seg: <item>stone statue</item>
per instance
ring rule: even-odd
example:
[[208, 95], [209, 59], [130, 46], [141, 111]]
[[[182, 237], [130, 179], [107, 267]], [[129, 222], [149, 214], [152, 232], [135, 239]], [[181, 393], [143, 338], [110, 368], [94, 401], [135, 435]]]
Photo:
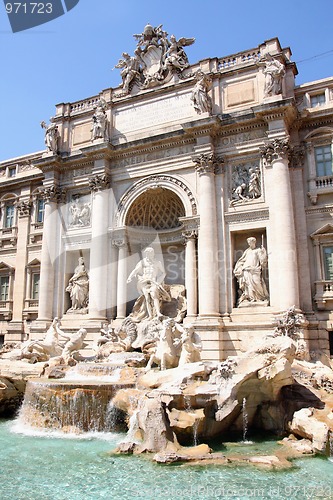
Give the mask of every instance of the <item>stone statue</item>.
[[109, 140], [108, 121], [105, 109], [106, 107], [106, 103], [104, 99], [99, 99], [95, 108], [95, 112], [93, 116], [92, 136], [91, 139], [92, 141], [96, 139], [102, 138], [106, 142]]
[[48, 126], [43, 120], [41, 123], [41, 127], [45, 129], [45, 137], [44, 141], [48, 151], [58, 155], [59, 130], [58, 132], [58, 126], [54, 123], [53, 118], [50, 118], [50, 123]]
[[115, 67], [121, 69], [121, 75], [123, 82], [123, 93], [125, 94], [129, 93], [131, 83], [137, 78], [140, 82], [141, 77], [140, 70], [140, 65], [139, 61], [136, 57], [132, 57], [124, 51], [122, 55], [123, 59], [120, 59]]
[[78, 265], [75, 269], [73, 276], [70, 279], [66, 291], [70, 293], [72, 303], [72, 307], [68, 311], [74, 312], [81, 311], [87, 312], [85, 311], [88, 306], [89, 282], [89, 277], [85, 267], [84, 261], [83, 257], [80, 257]]
[[193, 102], [194, 107], [198, 114], [202, 113], [207, 112], [211, 115], [212, 109], [212, 102], [208, 92], [211, 86], [211, 78], [206, 75], [199, 70], [196, 75], [197, 82], [192, 90], [191, 99]]
[[181, 70], [181, 71], [185, 69], [189, 66], [189, 62], [186, 54], [182, 47], [191, 45], [195, 42], [195, 38], [181, 38], [177, 41], [175, 36], [171, 34], [170, 39], [170, 45], [166, 53], [165, 63], [164, 64], [166, 69], [169, 66]]
[[137, 286], [139, 293], [144, 295], [145, 303], [148, 319], [152, 319], [155, 317], [161, 317], [160, 302], [162, 300], [170, 300], [170, 296], [164, 288], [163, 285], [163, 281], [165, 276], [165, 272], [161, 262], [155, 259], [154, 248], [148, 247], [143, 251], [144, 258], [137, 264], [135, 268], [130, 274], [126, 283], [130, 283], [135, 276], [137, 279]]
[[268, 53], [263, 60], [259, 61], [258, 65], [264, 66], [263, 72], [265, 76], [264, 96], [267, 97], [271, 95], [276, 95], [281, 94], [282, 90], [282, 79], [285, 74], [285, 66], [281, 62], [274, 58]]
[[249, 171], [250, 176], [249, 181], [248, 190], [250, 198], [257, 198], [261, 196], [261, 192], [259, 175], [258, 174], [254, 169], [250, 168]]
[[79, 328], [78, 332], [74, 333], [70, 336], [63, 349], [61, 355], [65, 362], [66, 363], [68, 363], [69, 358], [72, 357], [72, 356], [74, 352], [84, 348], [85, 347], [84, 340], [87, 334], [87, 330], [83, 328]]
[[97, 346], [99, 347], [104, 344], [108, 342], [117, 342], [118, 340], [118, 336], [116, 333], [114, 328], [112, 328], [111, 324], [105, 323], [104, 323], [100, 331], [101, 335], [97, 340]]
[[182, 47], [194, 44], [195, 38], [181, 38], [177, 41], [173, 34], [168, 40], [168, 33], [162, 29], [162, 25], [154, 27], [148, 23], [145, 27], [142, 33], [133, 35], [136, 40], [137, 45], [133, 57], [124, 52], [116, 67], [121, 69], [121, 75], [123, 82], [123, 91], [116, 97], [121, 97], [128, 94], [131, 90], [131, 87], [136, 83], [140, 89], [146, 89], [164, 83], [168, 77], [170, 80], [174, 71], [179, 74], [189, 66], [188, 59]]
[[298, 340], [302, 332], [301, 328], [303, 327], [306, 322], [303, 314], [298, 312], [297, 311], [295, 305], [287, 309], [281, 316], [277, 317], [276, 321], [277, 325], [274, 331], [274, 335], [279, 336], [277, 335], [289, 336], [294, 340]]
[[181, 345], [181, 352], [179, 360], [178, 366], [182, 366], [185, 364], [190, 363], [197, 362], [201, 360], [201, 356], [200, 352], [202, 349], [202, 343], [199, 335], [195, 333], [193, 325], [189, 325], [183, 328], [183, 332], [181, 336], [179, 344]]
[[237, 278], [241, 295], [238, 302], [238, 306], [245, 301], [252, 303], [266, 301], [268, 301], [269, 297], [262, 274], [262, 270], [267, 262], [267, 254], [263, 244], [260, 248], [256, 248], [256, 238], [252, 237], [247, 239], [249, 247], [244, 252], [240, 259], [236, 263], [234, 270], [234, 274]]
[[59, 339], [59, 336], [67, 340], [68, 338], [60, 328], [60, 320], [56, 317], [47, 331], [45, 335], [44, 339], [34, 340], [28, 341], [23, 344], [21, 350], [21, 358], [25, 358], [30, 360], [31, 362], [40, 361], [48, 361], [51, 357], [60, 356], [62, 352], [62, 346]]
[[164, 370], [168, 368], [172, 368], [177, 366], [179, 357], [177, 353], [177, 347], [174, 341], [174, 332], [177, 326], [173, 319], [169, 318], [162, 321], [162, 328], [159, 339], [157, 343], [155, 352], [151, 355], [148, 363], [146, 367], [146, 371], [149, 371], [154, 363], [160, 366], [160, 370]]

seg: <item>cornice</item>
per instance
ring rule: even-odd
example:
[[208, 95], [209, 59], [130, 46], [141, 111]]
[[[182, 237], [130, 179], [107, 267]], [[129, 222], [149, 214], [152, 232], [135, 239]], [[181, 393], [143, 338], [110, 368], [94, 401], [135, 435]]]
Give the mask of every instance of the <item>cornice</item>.
[[244, 211], [230, 212], [225, 214], [225, 221], [230, 224], [235, 223], [249, 222], [265, 220], [269, 220], [269, 209], [252, 210], [245, 212]]
[[326, 206], [321, 206], [309, 207], [305, 209], [305, 213], [308, 215], [325, 214], [330, 213], [328, 214], [333, 214], [333, 205], [324, 205]]

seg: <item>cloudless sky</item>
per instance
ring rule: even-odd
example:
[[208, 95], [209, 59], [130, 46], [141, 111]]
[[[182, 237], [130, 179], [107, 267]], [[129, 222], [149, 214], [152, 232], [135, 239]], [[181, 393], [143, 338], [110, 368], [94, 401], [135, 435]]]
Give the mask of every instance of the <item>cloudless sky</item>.
[[[191, 64], [201, 59], [225, 56], [256, 47], [267, 39], [278, 37], [282, 46], [291, 48], [299, 73], [295, 82], [299, 84], [333, 76], [333, 0], [274, 0], [206, 0], [81, 0], [73, 10], [53, 21], [30, 30], [12, 34], [2, 0], [0, 4], [0, 56], [1, 60], [0, 95], [0, 161], [44, 149], [44, 132], [39, 125], [42, 120], [48, 121], [55, 112], [55, 104], [83, 99], [96, 94], [109, 87], [115, 87], [121, 83], [119, 69], [112, 70], [124, 50], [132, 55], [136, 46], [133, 34], [142, 32], [148, 22], [154, 26], [161, 24], [168, 33], [178, 37], [196, 37], [195, 45], [185, 48]], [[331, 53], [318, 57], [313, 57], [329, 51]]]

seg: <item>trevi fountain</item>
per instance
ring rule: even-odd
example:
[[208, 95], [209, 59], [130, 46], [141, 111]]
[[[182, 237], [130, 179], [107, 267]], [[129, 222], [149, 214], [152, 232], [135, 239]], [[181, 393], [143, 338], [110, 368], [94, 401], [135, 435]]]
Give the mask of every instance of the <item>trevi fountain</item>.
[[[23, 333], [19, 307], [15, 306], [13, 320], [0, 353], [0, 411], [1, 499], [141, 499], [290, 498], [333, 498], [333, 370], [326, 348], [313, 350], [316, 323], [301, 310], [299, 296], [304, 297], [306, 286], [298, 294], [297, 269], [292, 258], [296, 237], [289, 217], [292, 210], [287, 155], [292, 152], [286, 138], [278, 136], [282, 129], [283, 93], [292, 87], [294, 67], [287, 48], [282, 50], [276, 38], [259, 47], [265, 56], [254, 63], [257, 53], [234, 57], [229, 64], [244, 64], [258, 80], [264, 109], [277, 105], [280, 111], [268, 118], [270, 144], [263, 146], [262, 121], [246, 137], [240, 125], [230, 147], [249, 148], [251, 163], [231, 164], [230, 189], [224, 186], [222, 162], [212, 149], [209, 131], [217, 137], [222, 126], [231, 126], [226, 117], [214, 115], [211, 78], [223, 76], [227, 62], [202, 61], [202, 71], [192, 72], [184, 48], [194, 43], [194, 38], [178, 38], [148, 24], [141, 35], [136, 35], [137, 47], [133, 56], [124, 52], [116, 67], [121, 70], [122, 85], [111, 97], [118, 106], [115, 131], [110, 127], [111, 93], [87, 102], [72, 104], [71, 116], [78, 121], [73, 142], [73, 167], [62, 168], [61, 148], [65, 148], [66, 110], [58, 110], [57, 120], [43, 126], [47, 151], [34, 161], [44, 175], [45, 215], [41, 256], [31, 256], [30, 282], [42, 264], [38, 311], [34, 309], [36, 300], [29, 296], [26, 316], [31, 323], [31, 331]], [[126, 101], [153, 95], [156, 89], [167, 120], [182, 120], [182, 131], [174, 135], [180, 142], [171, 147], [170, 136], [155, 138], [159, 145], [146, 150], [141, 120], [150, 120], [148, 136], [154, 136], [155, 103], [139, 107], [136, 119]], [[107, 159], [126, 147], [126, 140], [136, 142], [141, 151], [135, 156], [115, 157], [115, 225], [109, 231], [107, 190], [110, 184]], [[162, 249], [136, 224], [149, 200], [152, 220], [159, 227]], [[134, 182], [123, 171], [123, 163], [134, 175], [140, 161], [164, 161], [164, 171], [151, 169], [150, 175]], [[170, 248], [176, 248], [177, 258], [185, 253], [185, 279], [177, 270], [173, 279], [163, 257], [170, 256]], [[58, 222], [53, 217], [64, 198], [57, 181], [76, 186]], [[255, 95], [244, 79], [244, 91], [228, 90], [229, 106], [237, 106], [242, 95], [251, 100]], [[238, 258], [223, 261], [221, 275], [214, 255], [232, 245]], [[24, 264], [18, 261], [14, 284], [23, 301]], [[226, 193], [222, 213], [214, 206], [215, 184]], [[159, 86], [173, 93], [178, 84], [186, 91], [163, 102]], [[51, 259], [53, 247], [63, 245], [63, 253], [54, 266]], [[28, 219], [30, 204], [21, 205], [20, 228]], [[106, 259], [109, 234], [111, 252], [119, 257], [109, 265]], [[29, 248], [42, 243], [37, 229], [30, 239]], [[222, 231], [223, 216], [232, 229], [230, 238]], [[328, 230], [313, 234], [320, 245]], [[133, 135], [123, 114], [132, 117]], [[175, 150], [184, 163], [172, 163]], [[2, 264], [2, 269], [9, 269], [11, 284], [13, 266]], [[200, 196], [188, 187], [199, 185]], [[17, 242], [25, 252], [26, 238]], [[259, 146], [266, 170], [258, 158]], [[158, 209], [164, 199], [163, 218]], [[135, 301], [125, 297], [130, 289]], [[54, 227], [60, 230], [57, 242]], [[327, 307], [319, 297], [319, 307]], [[164, 154], [165, 143], [171, 154]], [[72, 161], [69, 152], [64, 161]], [[111, 295], [117, 299], [108, 305]]]

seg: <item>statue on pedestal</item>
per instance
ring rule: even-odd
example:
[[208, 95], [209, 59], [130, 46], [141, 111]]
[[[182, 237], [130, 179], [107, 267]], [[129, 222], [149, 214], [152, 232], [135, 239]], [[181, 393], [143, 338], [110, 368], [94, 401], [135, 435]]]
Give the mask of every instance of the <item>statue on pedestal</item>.
[[99, 99], [95, 108], [95, 112], [93, 116], [92, 136], [91, 139], [93, 141], [96, 139], [102, 139], [106, 142], [109, 140], [108, 121], [105, 109], [106, 107], [106, 103], [104, 99]]
[[285, 74], [285, 67], [279, 60], [274, 58], [269, 53], [265, 55], [264, 59], [258, 62], [258, 65], [264, 66], [263, 72], [265, 76], [264, 96], [268, 97], [271, 95], [277, 95], [281, 94], [282, 90], [282, 79]]
[[165, 276], [165, 272], [161, 262], [155, 259], [155, 253], [153, 248], [148, 247], [143, 251], [144, 257], [136, 266], [127, 279], [127, 283], [130, 283], [135, 276], [137, 279], [137, 286], [139, 293], [143, 295], [145, 300], [144, 304], [146, 309], [145, 314], [140, 314], [140, 320], [147, 316], [150, 320], [156, 317], [162, 317], [160, 306], [160, 301], [165, 300], [170, 301], [170, 296], [163, 286], [163, 281]]
[[66, 291], [70, 293], [70, 297], [72, 302], [72, 307], [66, 312], [86, 312], [88, 306], [89, 294], [89, 277], [85, 267], [84, 261], [83, 257], [80, 257], [78, 266], [75, 269], [73, 276], [70, 279]]
[[58, 154], [58, 150], [59, 134], [58, 127], [55, 122], [54, 124], [53, 118], [50, 119], [50, 123], [48, 126], [45, 121], [41, 121], [41, 127], [45, 129], [45, 137], [44, 141], [47, 148], [48, 152], [51, 152], [55, 154]]
[[269, 298], [268, 292], [262, 275], [262, 271], [267, 262], [267, 254], [263, 245], [259, 248], [256, 247], [256, 238], [252, 237], [247, 239], [249, 247], [244, 252], [240, 259], [236, 263], [234, 270], [234, 274], [237, 278], [241, 295], [238, 301], [238, 307], [245, 301], [249, 303], [263, 302], [267, 302]]
[[197, 82], [192, 90], [191, 99], [193, 101], [193, 105], [198, 114], [207, 112], [211, 115], [212, 109], [212, 102], [208, 92], [211, 86], [211, 78], [200, 71], [198, 71], [196, 75]]

